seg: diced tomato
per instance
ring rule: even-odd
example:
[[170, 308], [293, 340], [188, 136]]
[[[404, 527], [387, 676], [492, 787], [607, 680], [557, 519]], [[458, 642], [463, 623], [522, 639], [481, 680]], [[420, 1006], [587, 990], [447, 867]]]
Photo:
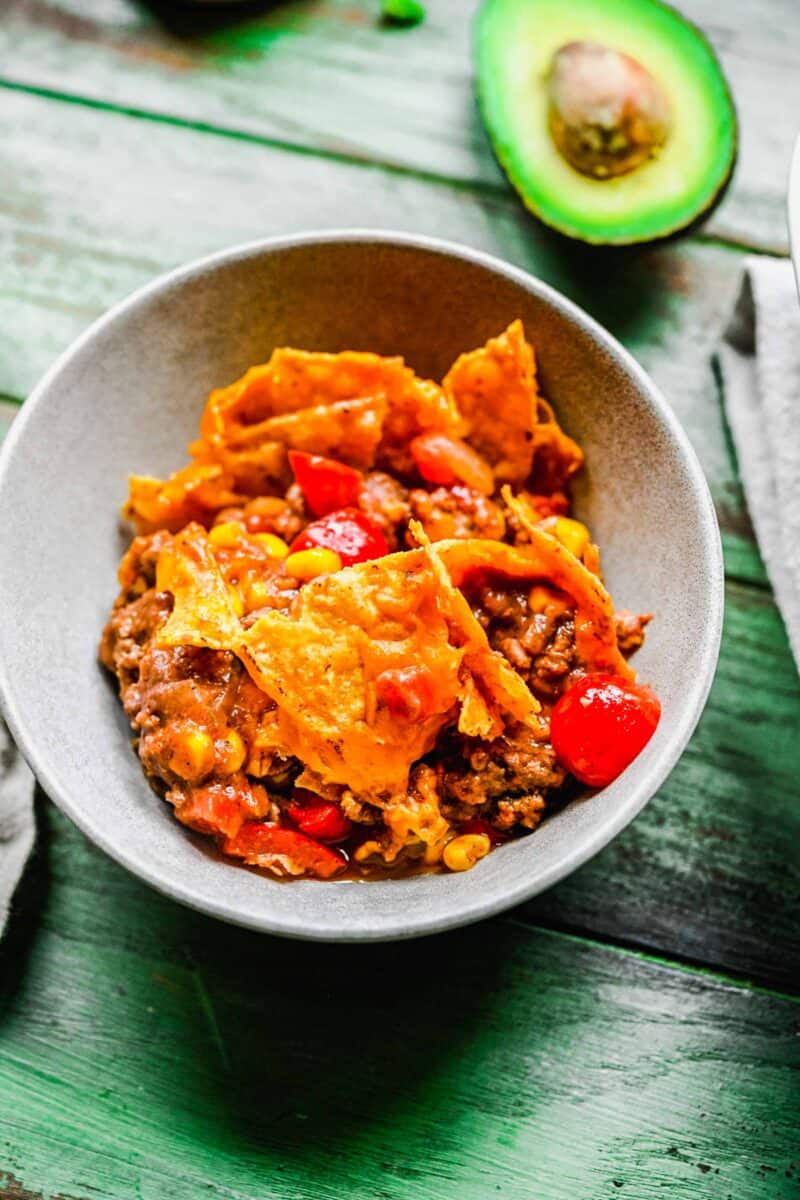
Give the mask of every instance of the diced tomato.
[[401, 720], [414, 723], [424, 721], [433, 711], [435, 692], [435, 684], [431, 671], [425, 666], [411, 666], [395, 669], [388, 669], [379, 674], [375, 682], [377, 701], [386, 706], [392, 716]]
[[289, 858], [294, 866], [305, 872], [327, 880], [345, 868], [347, 861], [340, 852], [323, 845], [302, 833], [265, 822], [246, 822], [236, 835], [227, 839], [223, 846], [223, 853], [255, 862], [260, 858], [273, 855]]
[[344, 566], [381, 557], [388, 553], [388, 546], [382, 529], [378, 524], [357, 508], [344, 508], [330, 513], [311, 523], [292, 543], [290, 549], [292, 553], [318, 546], [338, 552]]
[[420, 475], [428, 482], [446, 486], [462, 483], [485, 495], [491, 495], [495, 487], [494, 475], [490, 466], [480, 455], [463, 441], [435, 433], [429, 433], [413, 438], [410, 444], [411, 453]]
[[318, 518], [340, 509], [356, 505], [363, 482], [363, 475], [356, 469], [324, 456], [293, 450], [288, 453], [289, 461], [297, 483], [302, 491], [309, 509]]
[[352, 823], [346, 818], [337, 804], [322, 800], [311, 793], [300, 791], [295, 793], [295, 798], [286, 810], [289, 817], [303, 833], [310, 837], [323, 842], [339, 842], [348, 837], [352, 829]]
[[551, 740], [557, 756], [575, 777], [592, 787], [604, 787], [616, 779], [648, 743], [659, 722], [661, 710], [659, 700], [649, 687], [631, 682], [621, 677], [607, 674], [593, 674], [585, 677], [564, 693], [554, 708], [551, 719]]
[[459, 834], [473, 834], [484, 835], [488, 837], [493, 847], [499, 845], [507, 840], [506, 836], [496, 829], [486, 820], [482, 818], [474, 818], [461, 822], [458, 827]]
[[217, 782], [191, 790], [183, 801], [176, 806], [175, 813], [178, 819], [187, 826], [201, 833], [218, 836], [233, 837], [238, 833], [244, 822], [246, 811], [242, 798], [234, 786]]

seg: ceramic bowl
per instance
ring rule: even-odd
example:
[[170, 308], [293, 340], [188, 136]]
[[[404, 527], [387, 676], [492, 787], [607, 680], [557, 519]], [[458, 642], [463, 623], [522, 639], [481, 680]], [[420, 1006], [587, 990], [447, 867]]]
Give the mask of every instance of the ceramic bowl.
[[[682, 428], [647, 375], [612, 337], [563, 296], [522, 271], [464, 247], [403, 235], [347, 231], [269, 240], [224, 251], [154, 281], [94, 324], [45, 376], [11, 429], [0, 466], [0, 686], [11, 730], [46, 791], [90, 839], [150, 885], [194, 908], [251, 928], [304, 938], [349, 941], [401, 938], [448, 929], [503, 910], [554, 884], [600, 850], [635, 817], [675, 765], [695, 726], [712, 682], [720, 635], [724, 588], [719, 533], [706, 481]], [[280, 882], [223, 861], [177, 822], [144, 780], [115, 689], [97, 661], [97, 643], [116, 589], [115, 571], [124, 543], [117, 518], [129, 471], [163, 475], [183, 464], [206, 396], [282, 345], [333, 351], [350, 348], [404, 355], [419, 373], [439, 379], [459, 353], [483, 343], [519, 316], [536, 348], [542, 386], [566, 427], [586, 449], [588, 465], [577, 490], [577, 514], [588, 521], [602, 548], [605, 576], [618, 606], [657, 614], [635, 667], [660, 695], [664, 717], [647, 749], [611, 787], [568, 806], [531, 835], [498, 849], [471, 871], [384, 882]]]

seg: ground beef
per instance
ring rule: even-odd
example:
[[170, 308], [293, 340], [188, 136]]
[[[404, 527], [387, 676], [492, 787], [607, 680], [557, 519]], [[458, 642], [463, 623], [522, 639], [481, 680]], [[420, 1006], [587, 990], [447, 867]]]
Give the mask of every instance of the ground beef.
[[502, 735], [487, 743], [452, 733], [442, 747], [442, 766], [440, 770], [440, 791], [443, 813], [449, 820], [460, 821], [479, 815], [489, 820], [498, 829], [507, 830], [517, 824], [533, 829], [545, 811], [548, 796], [561, 787], [567, 772], [558, 762], [551, 745], [526, 726], [515, 724], [507, 728]]
[[634, 653], [643, 643], [645, 635], [645, 627], [652, 619], [652, 614], [636, 614], [626, 609], [622, 609], [614, 614], [614, 618], [618, 645], [621, 653], [627, 657]]
[[[259, 752], [258, 728], [275, 704], [253, 682], [234, 653], [189, 646], [157, 647], [154, 636], [172, 609], [171, 597], [152, 588], [125, 604], [124, 592], [103, 633], [100, 651], [101, 662], [117, 675], [123, 706], [138, 740], [138, 753], [148, 777], [168, 789], [168, 798], [177, 805], [186, 801], [190, 791], [184, 773], [175, 769], [175, 755], [181, 732], [189, 725], [205, 732], [215, 747], [205, 776], [212, 785], [215, 772], [223, 766], [231, 730], [242, 740], [251, 774], [268, 777], [276, 787], [290, 780], [292, 765], [269, 751]], [[223, 784], [227, 788], [239, 770], [232, 772], [225, 766]], [[252, 802], [262, 809], [266, 802], [261, 797]], [[146, 568], [147, 549], [141, 557]], [[241, 786], [251, 794], [245, 781]]]
[[498, 504], [473, 489], [463, 485], [457, 485], [451, 488], [439, 487], [430, 492], [420, 488], [413, 489], [409, 495], [412, 516], [418, 519], [432, 541], [454, 538], [466, 538], [477, 537], [501, 540], [505, 533], [506, 524], [502, 509]]
[[130, 603], [115, 608], [103, 632], [100, 649], [101, 662], [118, 676], [121, 696], [124, 702], [128, 691], [139, 679], [141, 659], [153, 632], [167, 620], [172, 607], [172, 598], [168, 594], [156, 592], [154, 588], [150, 588]]
[[403, 532], [408, 523], [411, 513], [408, 490], [390, 475], [379, 471], [372, 471], [366, 475], [359, 501], [360, 508], [383, 529], [390, 550], [396, 550], [401, 546]]
[[303, 493], [297, 484], [293, 483], [287, 490], [284, 497], [266, 496], [257, 497], [241, 508], [232, 508], [224, 510], [217, 514], [215, 524], [230, 520], [240, 521], [250, 533], [271, 533], [280, 537], [289, 544], [305, 528], [311, 518], [306, 509]]
[[532, 611], [529, 600], [530, 592], [496, 585], [490, 580], [472, 591], [470, 602], [493, 647], [505, 656], [540, 699], [556, 699], [578, 670], [573, 613], [566, 599], [553, 592], [551, 602], [545, 604], [537, 611]]

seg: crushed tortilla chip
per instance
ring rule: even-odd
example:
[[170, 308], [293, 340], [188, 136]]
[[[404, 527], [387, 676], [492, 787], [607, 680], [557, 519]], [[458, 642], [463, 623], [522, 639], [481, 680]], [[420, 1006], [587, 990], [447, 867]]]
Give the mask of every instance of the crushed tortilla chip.
[[251, 368], [242, 378], [225, 388], [212, 392], [200, 423], [201, 440], [210, 445], [237, 449], [270, 437], [268, 422], [275, 417], [360, 399], [387, 403], [379, 460], [391, 464], [401, 453], [408, 457], [407, 443], [414, 435], [432, 429], [453, 430], [460, 422], [443, 390], [431, 381], [419, 379], [401, 358], [386, 358], [375, 354], [350, 351], [334, 354], [285, 348], [276, 350], [267, 364]]
[[[241, 438], [241, 447], [259, 447], [263, 444], [276, 445], [331, 456], [360, 469], [367, 469], [373, 465], [377, 447], [381, 437], [388, 404], [385, 396], [377, 396], [338, 401], [272, 417], [253, 427], [249, 433], [258, 432], [258, 437]], [[199, 454], [208, 453], [210, 448], [202, 441], [195, 444]]]
[[493, 712], [487, 700], [481, 692], [474, 677], [470, 674], [465, 683], [458, 723], [458, 731], [466, 736], [490, 740], [502, 733], [503, 723], [497, 712]]
[[549, 403], [539, 396], [537, 400], [537, 421], [533, 429], [533, 461], [530, 485], [531, 491], [549, 494], [562, 490], [573, 475], [584, 465], [584, 454], [579, 445], [562, 430]]
[[[431, 749], [440, 730], [453, 718], [462, 687], [460, 672], [463, 651], [451, 644], [448, 624], [438, 607], [439, 584], [422, 551], [407, 551], [360, 564], [314, 580], [301, 591], [290, 616], [278, 611], [265, 612], [243, 636], [240, 652], [253, 677], [278, 706], [281, 741], [323, 781], [345, 784], [359, 794], [385, 796], [406, 790], [410, 765]], [[375, 703], [375, 682], [382, 671], [411, 664], [427, 666], [436, 686], [428, 715], [418, 722], [402, 719]]]
[[418, 521], [411, 521], [409, 528], [428, 556], [439, 581], [444, 609], [464, 650], [465, 661], [495, 705], [502, 711], [510, 713], [519, 721], [530, 724], [542, 708], [539, 702], [505, 657], [491, 648], [487, 636], [452, 577], [449, 567], [449, 556], [454, 547], [458, 561], [468, 561], [472, 553], [478, 566], [494, 553], [494, 548], [507, 549], [506, 544], [486, 539], [468, 539], [431, 543]]
[[172, 613], [157, 635], [157, 643], [161, 646], [185, 645], [235, 651], [241, 639], [242, 629], [227, 585], [221, 573], [204, 529], [196, 524], [190, 524], [172, 539], [159, 555], [156, 574], [156, 589], [171, 593], [174, 600]]
[[521, 320], [515, 320], [497, 337], [489, 340], [484, 347], [462, 354], [453, 365], [444, 380], [444, 389], [465, 420], [465, 439], [491, 464], [498, 480], [523, 483], [530, 473], [534, 452], [533, 429], [536, 423], [537, 389], [533, 348], [526, 340]]
[[235, 482], [219, 463], [193, 463], [164, 480], [148, 476], [131, 476], [129, 482], [129, 497], [122, 511], [124, 517], [133, 523], [137, 533], [144, 534], [163, 529], [176, 532], [192, 521], [209, 524], [215, 512], [239, 502], [240, 498], [233, 489]]

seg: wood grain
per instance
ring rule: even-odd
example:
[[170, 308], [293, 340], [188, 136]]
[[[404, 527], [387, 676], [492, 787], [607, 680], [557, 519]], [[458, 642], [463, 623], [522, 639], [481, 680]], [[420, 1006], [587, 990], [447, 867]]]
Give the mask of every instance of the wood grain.
[[[342, 157], [375, 161], [408, 171], [474, 184], [493, 192], [508, 190], [475, 110], [471, 57], [472, 19], [478, 0], [435, 0], [424, 24], [408, 31], [385, 28], [378, 22], [378, 0], [308, 0], [201, 11], [154, 1], [136, 6], [117, 0], [5, 0], [0, 36], [0, 75], [6, 80], [218, 128], [229, 132]], [[741, 152], [736, 178], [727, 199], [706, 227], [708, 234], [763, 249], [786, 251], [785, 186], [800, 97], [795, 47], [800, 43], [800, 8], [794, 0], [764, 0], [758, 5], [724, 5], [715, 0], [684, 0], [682, 10], [709, 33], [730, 80], [741, 118]]]
[[447, 237], [499, 255], [560, 288], [610, 328], [652, 372], [689, 433], [709, 479], [721, 521], [730, 570], [736, 577], [764, 583], [764, 571], [753, 539], [726, 433], [710, 358], [732, 304], [741, 269], [741, 256], [723, 247], [686, 240], [656, 247], [607, 252], [564, 242], [528, 219], [511, 195], [480, 193], [392, 174], [375, 167], [330, 162], [195, 131], [26, 95], [5, 93], [0, 113], [0, 173], [7, 183], [0, 209], [0, 231], [9, 249], [0, 265], [0, 391], [23, 397], [54, 357], [104, 309], [159, 272], [231, 243], [306, 228], [354, 225], [397, 228]]
[[680, 1196], [686, 1200], [786, 1200], [797, 1195], [796, 1139], [800, 1006], [795, 1002], [608, 948], [499, 920], [443, 937], [385, 947], [330, 947], [276, 941], [203, 918], [156, 896], [97, 852], [62, 818], [54, 817], [3, 955], [5, 971], [0, 990], [0, 1086], [6, 1195], [193, 1200], [197, 1197], [341, 1200], [504, 1196], [510, 1200]]

